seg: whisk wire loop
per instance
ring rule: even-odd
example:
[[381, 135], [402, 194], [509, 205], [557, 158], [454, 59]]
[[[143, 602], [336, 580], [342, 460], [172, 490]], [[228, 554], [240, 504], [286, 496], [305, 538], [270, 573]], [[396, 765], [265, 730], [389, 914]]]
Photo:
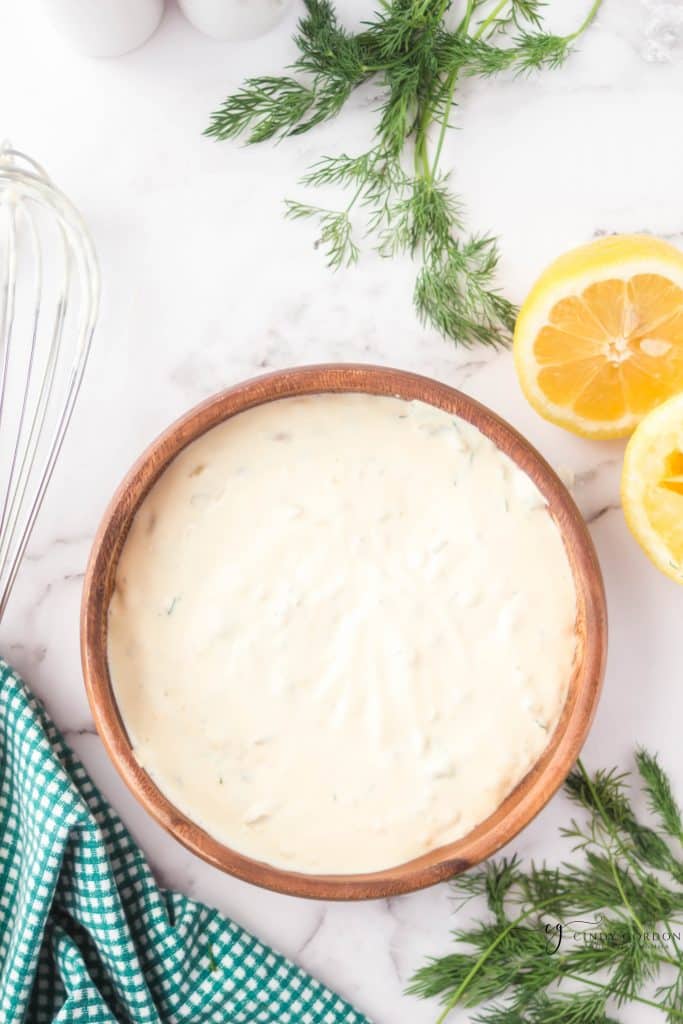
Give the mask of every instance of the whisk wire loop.
[[2, 619], [21, 562], [63, 444], [83, 378], [98, 313], [100, 284], [94, 247], [81, 215], [35, 161], [6, 144], [0, 147], [0, 216], [5, 222], [0, 241], [0, 437], [0, 615]]

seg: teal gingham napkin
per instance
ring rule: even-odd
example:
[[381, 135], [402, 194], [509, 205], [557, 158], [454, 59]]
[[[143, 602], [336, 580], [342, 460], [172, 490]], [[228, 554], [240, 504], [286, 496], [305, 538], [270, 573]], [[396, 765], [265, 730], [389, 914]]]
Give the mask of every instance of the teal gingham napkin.
[[216, 911], [182, 895], [158, 889], [143, 854], [22, 680], [0, 659], [0, 1024], [215, 1024], [369, 1024], [368, 1020], [328, 989]]

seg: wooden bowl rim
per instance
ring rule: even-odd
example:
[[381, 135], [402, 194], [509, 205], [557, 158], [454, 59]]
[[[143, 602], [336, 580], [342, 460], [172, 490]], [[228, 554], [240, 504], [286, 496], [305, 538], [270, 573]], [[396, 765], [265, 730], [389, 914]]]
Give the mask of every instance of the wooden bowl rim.
[[[150, 814], [183, 845], [209, 863], [241, 879], [284, 894], [317, 899], [355, 900], [387, 897], [424, 888], [459, 873], [494, 854], [531, 821], [563, 783], [584, 744], [597, 707], [605, 666], [607, 642], [607, 613], [601, 572], [590, 535], [577, 507], [562, 482], [536, 449], [506, 421], [472, 398], [437, 380], [401, 370], [368, 364], [337, 363], [302, 366], [276, 371], [244, 381], [205, 400], [175, 421], [147, 447], [123, 479], [106, 510], [94, 540], [84, 581], [81, 610], [81, 655], [86, 689], [96, 728], [111, 759], [129, 789]], [[572, 567], [577, 595], [577, 631], [580, 641], [575, 672], [564, 712], [544, 754], [496, 811], [463, 838], [400, 865], [376, 872], [350, 875], [315, 875], [280, 869], [245, 856], [213, 838], [169, 801], [135, 759], [115, 700], [107, 664], [107, 615], [111, 582], [132, 519], [147, 492], [178, 453], [213, 426], [253, 406], [277, 399], [328, 392], [357, 392], [420, 400], [454, 413], [471, 422], [526, 471], [540, 489], [561, 532]]]

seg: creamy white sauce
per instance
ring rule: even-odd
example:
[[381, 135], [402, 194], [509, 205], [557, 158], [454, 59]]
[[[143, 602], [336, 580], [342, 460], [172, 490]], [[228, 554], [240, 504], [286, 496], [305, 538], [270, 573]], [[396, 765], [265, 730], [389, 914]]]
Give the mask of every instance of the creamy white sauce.
[[352, 394], [281, 400], [249, 410], [213, 429], [183, 451], [160, 478], [136, 515], [122, 554], [109, 616], [109, 659], [118, 704], [139, 760], [172, 802], [214, 836], [245, 854], [272, 864], [306, 872], [354, 873], [390, 867], [463, 836], [497, 807], [537, 760], [548, 743], [563, 707], [575, 657], [575, 589], [562, 539], [535, 484], [489, 440], [465, 421], [422, 403]]

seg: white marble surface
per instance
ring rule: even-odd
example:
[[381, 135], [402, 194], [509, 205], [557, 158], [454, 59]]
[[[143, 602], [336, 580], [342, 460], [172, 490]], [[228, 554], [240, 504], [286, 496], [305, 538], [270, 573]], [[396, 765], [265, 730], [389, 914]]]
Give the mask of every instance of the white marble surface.
[[[236, 46], [203, 38], [170, 6], [159, 32], [140, 51], [112, 61], [85, 60], [69, 51], [31, 0], [3, 4], [0, 13], [0, 133], [43, 162], [88, 218], [99, 251], [104, 283], [102, 314], [80, 406], [0, 637], [0, 649], [23, 672], [140, 841], [161, 880], [218, 906], [341, 991], [380, 1024], [429, 1024], [436, 1009], [402, 995], [406, 980], [426, 955], [446, 952], [454, 919], [446, 885], [408, 897], [359, 905], [319, 904], [258, 891], [203, 864], [162, 833], [128, 795], [95, 736], [78, 665], [78, 610], [83, 570], [96, 525], [114, 486], [142, 447], [175, 416], [215, 390], [268, 368], [332, 359], [382, 362], [431, 374], [483, 400], [528, 435], [554, 465], [575, 474], [577, 498], [596, 542], [605, 575], [611, 621], [610, 656], [604, 696], [585, 754], [589, 765], [628, 764], [636, 741], [659, 750], [683, 793], [680, 735], [683, 695], [680, 683], [683, 591], [653, 570], [626, 531], [617, 495], [622, 444], [589, 444], [542, 422], [522, 400], [509, 353], [459, 351], [416, 323], [409, 297], [410, 267], [367, 258], [357, 268], [332, 277], [313, 248], [311, 227], [282, 220], [282, 200], [311, 159], [325, 150], [360, 147], [371, 118], [372, 93], [360, 94], [340, 120], [296, 141], [250, 150], [201, 138], [209, 110], [247, 74], [278, 69], [290, 59], [293, 15], [269, 36]], [[598, 22], [566, 68], [530, 80], [471, 82], [464, 90], [446, 152], [474, 228], [501, 233], [503, 287], [518, 301], [544, 263], [557, 252], [607, 231], [648, 230], [683, 243], [681, 96], [683, 92], [683, 52], [674, 43], [669, 64], [646, 60], [648, 5], [640, 0], [606, 0]], [[559, 796], [514, 845], [522, 854], [553, 858], [562, 850], [556, 834], [568, 807]], [[549, 7], [558, 26], [571, 25], [587, 3], [556, 0]], [[350, 21], [366, 8], [360, 0], [338, 0]], [[649, 1020], [640, 1010], [629, 1020]]]

